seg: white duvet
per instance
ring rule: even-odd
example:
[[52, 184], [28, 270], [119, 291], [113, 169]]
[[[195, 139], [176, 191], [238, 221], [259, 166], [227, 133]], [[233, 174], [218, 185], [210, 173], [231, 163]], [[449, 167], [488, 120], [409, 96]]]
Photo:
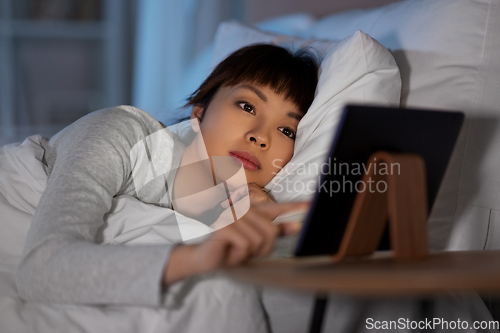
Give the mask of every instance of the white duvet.
[[[165, 298], [164, 306], [156, 308], [127, 306], [88, 306], [64, 304], [46, 304], [23, 302], [17, 295], [14, 279], [14, 275], [23, 250], [24, 242], [32, 217], [45, 186], [47, 178], [45, 167], [42, 162], [43, 152], [40, 142], [44, 138], [32, 135], [21, 144], [12, 144], [0, 149], [0, 333], [37, 332], [41, 333], [66, 332], [217, 332], [267, 332], [267, 322], [256, 290], [216, 274], [189, 279], [171, 286]], [[111, 244], [175, 243], [180, 241], [180, 233], [172, 210], [142, 203], [135, 198], [124, 196], [113, 199], [112, 210], [105, 216], [105, 224], [99, 232], [98, 241]]]
[[[20, 144], [12, 144], [0, 149], [0, 333], [21, 332], [180, 332], [224, 332], [249, 333], [268, 332], [271, 327], [274, 332], [307, 332], [312, 299], [311, 295], [299, 294], [266, 288], [261, 296], [256, 289], [236, 282], [217, 274], [189, 279], [172, 286], [167, 294], [163, 307], [107, 306], [90, 306], [66, 304], [47, 304], [24, 302], [17, 295], [14, 279], [17, 264], [21, 256], [25, 238], [33, 215], [47, 179], [40, 142], [44, 138], [34, 135]], [[123, 196], [114, 199], [112, 209], [105, 217], [106, 222], [99, 232], [98, 241], [111, 244], [168, 243], [179, 242], [180, 235], [172, 210], [142, 203], [134, 198]], [[329, 300], [324, 332], [345, 331], [359, 332], [368, 331], [365, 322], [369, 317], [378, 320], [421, 319], [421, 303], [412, 299], [384, 300], [369, 300], [332, 296]], [[482, 301], [476, 296], [456, 296], [444, 297], [434, 302], [432, 316], [454, 320], [492, 320]], [[261, 305], [267, 308], [267, 318]]]

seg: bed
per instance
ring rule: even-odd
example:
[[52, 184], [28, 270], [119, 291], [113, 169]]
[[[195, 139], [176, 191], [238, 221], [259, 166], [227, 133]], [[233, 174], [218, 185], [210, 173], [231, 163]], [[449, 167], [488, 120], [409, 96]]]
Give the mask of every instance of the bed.
[[[316, 18], [308, 13], [288, 15], [260, 22], [256, 27], [227, 21], [219, 27], [213, 46], [194, 61], [182, 84], [188, 90], [194, 90], [215, 64], [232, 50], [244, 45], [259, 42], [282, 44], [292, 48], [312, 47], [323, 60], [317, 95], [308, 115], [301, 123], [294, 158], [266, 188], [279, 202], [310, 198], [312, 190], [282, 190], [288, 180], [294, 183], [314, 181], [317, 175], [299, 173], [297, 168], [303, 163], [314, 163], [322, 160], [337, 123], [339, 113], [345, 102], [465, 111], [466, 120], [429, 221], [429, 243], [431, 250], [484, 250], [500, 248], [500, 169], [500, 133], [497, 129], [500, 110], [500, 62], [496, 55], [500, 53], [500, 3], [495, 0], [407, 0], [372, 9], [353, 10]], [[41, 136], [33, 136], [23, 142], [0, 149], [0, 205], [2, 213], [0, 220], [0, 332], [91, 332], [110, 331], [133, 332], [189, 332], [210, 331], [210, 298], [207, 289], [224, 290], [226, 305], [235, 299], [248, 299], [239, 308], [223, 307], [218, 310], [237, 315], [246, 320], [234, 324], [235, 332], [305, 332], [308, 324], [312, 296], [274, 289], [256, 290], [242, 287], [219, 276], [186, 285], [171, 296], [171, 313], [165, 308], [156, 309], [127, 306], [48, 305], [24, 302], [17, 296], [14, 276], [31, 218], [46, 180], [40, 148]], [[128, 197], [116, 198], [100, 241], [109, 243], [133, 245], [139, 243], [174, 242], [171, 220], [164, 209], [147, 206]], [[423, 314], [414, 299], [396, 299], [370, 300], [331, 295], [324, 331], [364, 331], [363, 318], [418, 318]], [[479, 296], [472, 294], [443, 297], [434, 301], [434, 317], [469, 320], [491, 320], [491, 314]], [[190, 286], [194, 290], [182, 305], [187, 311], [179, 312], [179, 296]], [[181, 135], [187, 135], [181, 126], [174, 129]], [[142, 224], [130, 227], [140, 217]], [[212, 330], [217, 332], [217, 325], [212, 323]]]

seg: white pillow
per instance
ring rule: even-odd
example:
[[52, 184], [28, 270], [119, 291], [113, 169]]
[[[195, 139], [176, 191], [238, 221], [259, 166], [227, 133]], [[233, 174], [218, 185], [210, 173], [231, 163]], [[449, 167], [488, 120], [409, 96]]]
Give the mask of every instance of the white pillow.
[[430, 245], [434, 248], [444, 248], [452, 232], [449, 248], [463, 250], [500, 248], [500, 238], [491, 231], [500, 225], [500, 186], [500, 131], [496, 130], [500, 108], [500, 37], [500, 0], [406, 0], [375, 9], [350, 11], [322, 18], [307, 31], [308, 37], [332, 39], [345, 38], [360, 28], [391, 50], [400, 68], [403, 83], [401, 106], [462, 110], [467, 114], [466, 121], [433, 209], [431, 224], [432, 231]]
[[215, 35], [213, 60], [212, 61], [212, 69], [233, 52], [247, 45], [259, 43], [268, 43], [282, 46], [293, 51], [303, 48], [309, 48], [321, 60], [328, 52], [332, 48], [337, 45], [339, 41], [315, 39], [305, 39], [289, 35], [273, 33], [264, 31], [251, 26], [244, 25], [236, 21], [228, 21], [220, 24]]
[[299, 124], [294, 156], [291, 160], [266, 187], [277, 201], [308, 200], [316, 190], [315, 186], [318, 175], [310, 165], [321, 165], [325, 160], [341, 111], [346, 103], [354, 103], [399, 106], [401, 82], [398, 66], [388, 50], [369, 36], [359, 31], [341, 41], [309, 40], [296, 37], [268, 33], [234, 22], [221, 23], [215, 38], [215, 64], [237, 49], [250, 44], [261, 43], [273, 43], [296, 50], [304, 46], [311, 47], [318, 51], [320, 58], [327, 54], [321, 64], [319, 81], [314, 102]]

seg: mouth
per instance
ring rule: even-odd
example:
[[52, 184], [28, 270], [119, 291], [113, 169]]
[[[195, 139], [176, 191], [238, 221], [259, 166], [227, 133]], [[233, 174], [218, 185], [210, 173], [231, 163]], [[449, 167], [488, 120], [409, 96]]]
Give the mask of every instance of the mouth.
[[256, 157], [252, 154], [246, 151], [231, 151], [229, 155], [240, 161], [243, 165], [244, 169], [253, 171], [258, 170], [262, 167], [261, 166], [260, 162], [257, 157]]

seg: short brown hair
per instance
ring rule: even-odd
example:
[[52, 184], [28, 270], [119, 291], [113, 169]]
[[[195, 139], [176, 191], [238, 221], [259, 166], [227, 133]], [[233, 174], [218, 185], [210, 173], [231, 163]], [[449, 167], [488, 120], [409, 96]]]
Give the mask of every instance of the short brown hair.
[[242, 82], [249, 82], [264, 86], [270, 86], [279, 95], [284, 95], [285, 99], [290, 99], [303, 113], [307, 111], [314, 98], [318, 77], [318, 67], [316, 58], [310, 51], [303, 49], [293, 53], [282, 47], [269, 44], [254, 44], [237, 50], [220, 63], [200, 86], [188, 99], [186, 106], [193, 105], [202, 105], [206, 108], [220, 87], [229, 86], [234, 86]]

